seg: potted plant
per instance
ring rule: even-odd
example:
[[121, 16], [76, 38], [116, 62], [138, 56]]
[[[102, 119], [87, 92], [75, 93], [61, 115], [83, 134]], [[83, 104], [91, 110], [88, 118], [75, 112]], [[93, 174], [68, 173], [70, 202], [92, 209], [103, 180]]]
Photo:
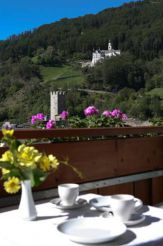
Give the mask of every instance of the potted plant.
[[18, 192], [22, 188], [21, 198], [20, 202], [19, 209], [24, 219], [32, 220], [35, 219], [37, 215], [33, 199], [31, 190], [31, 186], [34, 187], [40, 185], [51, 173], [55, 173], [61, 164], [65, 165], [72, 168], [77, 174], [81, 176], [81, 174], [76, 168], [69, 164], [67, 160], [58, 160], [55, 155], [49, 154], [49, 155], [45, 153], [40, 151], [34, 146], [30, 146], [26, 143], [19, 140], [14, 137], [14, 130], [8, 122], [2, 128], [3, 137], [2, 140], [3, 142], [8, 148], [2, 155], [0, 159], [0, 167], [2, 175], [1, 177], [4, 182], [3, 184], [5, 191], [12, 194]]

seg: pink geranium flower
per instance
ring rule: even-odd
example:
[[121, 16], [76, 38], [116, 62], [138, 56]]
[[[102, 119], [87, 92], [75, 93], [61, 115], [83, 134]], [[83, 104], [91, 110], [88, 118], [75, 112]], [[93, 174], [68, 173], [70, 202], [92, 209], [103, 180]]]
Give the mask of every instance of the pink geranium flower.
[[42, 113], [38, 113], [36, 116], [38, 120], [44, 120], [45, 119], [45, 115]]
[[60, 117], [62, 120], [66, 120], [68, 118], [69, 112], [67, 111], [62, 111], [61, 115], [60, 113]]
[[126, 114], [124, 113], [122, 113], [122, 120], [127, 120], [128, 118]]
[[121, 111], [118, 109], [114, 109], [112, 112], [112, 116], [115, 118], [121, 118]]
[[35, 115], [34, 114], [31, 118], [31, 124], [35, 124], [37, 120], [37, 116]]
[[106, 110], [101, 114], [106, 117], [111, 117], [112, 116], [112, 112], [107, 110]]
[[112, 117], [117, 118], [121, 118], [119, 119], [126, 120], [127, 119], [127, 115], [123, 113], [120, 109], [115, 109], [111, 112], [112, 116]]
[[46, 129], [51, 129], [55, 127], [55, 121], [53, 120], [49, 120], [46, 124]]
[[85, 110], [84, 108], [84, 112], [85, 116], [89, 116], [96, 115], [100, 112], [99, 111], [95, 106], [91, 106], [87, 107]]
[[45, 120], [46, 118], [44, 114], [42, 113], [37, 113], [36, 115], [32, 115], [31, 120], [31, 124], [33, 125], [38, 124]]

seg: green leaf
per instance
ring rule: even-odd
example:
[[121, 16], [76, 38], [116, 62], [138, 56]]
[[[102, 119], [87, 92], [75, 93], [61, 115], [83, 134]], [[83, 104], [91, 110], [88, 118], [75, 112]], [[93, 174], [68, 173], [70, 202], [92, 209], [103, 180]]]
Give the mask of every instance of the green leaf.
[[2, 168], [6, 168], [4, 169], [10, 170], [14, 168], [13, 164], [10, 164], [10, 162], [0, 161], [0, 167]]
[[23, 179], [21, 174], [19, 170], [14, 168], [15, 169], [10, 170], [10, 172], [3, 175], [2, 178], [2, 179], [6, 180], [11, 177], [16, 177], [20, 179], [21, 181]]
[[37, 186], [41, 184], [46, 179], [48, 175], [49, 174], [44, 172], [39, 169], [35, 169], [34, 171], [33, 169], [33, 186]]

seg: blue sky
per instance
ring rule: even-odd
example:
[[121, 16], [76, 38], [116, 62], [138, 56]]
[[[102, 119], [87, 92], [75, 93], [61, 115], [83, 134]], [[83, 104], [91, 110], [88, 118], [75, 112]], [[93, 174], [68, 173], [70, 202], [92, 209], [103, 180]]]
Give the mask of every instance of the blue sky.
[[89, 14], [95, 14], [106, 8], [115, 7], [122, 5], [124, 3], [137, 1], [139, 0], [0, 0], [0, 40], [3, 40], [14, 34], [19, 34], [25, 31], [31, 30], [45, 24], [51, 23], [66, 17], [68, 18], [72, 18]]

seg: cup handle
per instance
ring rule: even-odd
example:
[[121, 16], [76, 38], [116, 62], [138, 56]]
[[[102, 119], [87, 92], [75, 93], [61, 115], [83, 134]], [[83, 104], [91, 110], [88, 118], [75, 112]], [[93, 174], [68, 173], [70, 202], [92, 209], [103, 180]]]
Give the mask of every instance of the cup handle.
[[113, 211], [111, 210], [109, 211], [107, 211], [102, 214], [102, 215], [104, 218], [113, 217], [114, 215]]

